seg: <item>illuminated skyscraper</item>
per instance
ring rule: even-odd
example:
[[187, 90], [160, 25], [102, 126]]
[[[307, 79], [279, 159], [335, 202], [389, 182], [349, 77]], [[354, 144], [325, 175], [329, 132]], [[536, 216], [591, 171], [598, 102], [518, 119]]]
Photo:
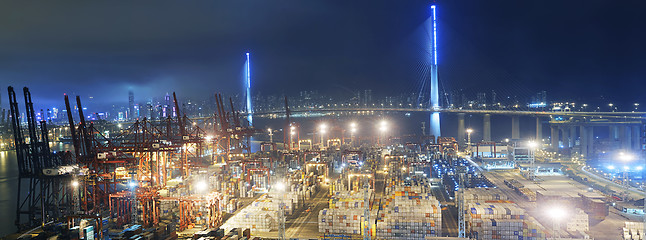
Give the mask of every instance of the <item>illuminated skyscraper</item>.
[[129, 120], [133, 120], [136, 119], [135, 107], [134, 102], [134, 93], [131, 91], [129, 91], [128, 94], [129, 103], [128, 110], [128, 118]]

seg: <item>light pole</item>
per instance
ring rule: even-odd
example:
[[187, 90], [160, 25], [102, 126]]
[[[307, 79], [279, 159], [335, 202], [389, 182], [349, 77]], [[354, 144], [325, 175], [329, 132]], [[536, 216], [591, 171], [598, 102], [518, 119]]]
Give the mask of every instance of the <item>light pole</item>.
[[356, 122], [352, 122], [350, 125], [351, 139], [351, 146], [352, 146], [356, 145], [354, 144], [355, 140], [354, 141], [354, 136], [357, 130], [357, 126]]
[[273, 135], [274, 135], [271, 128], [268, 128], [268, 134], [270, 138], [270, 143], [273, 143]]
[[[382, 120], [379, 125], [379, 128], [380, 134], [378, 138], [378, 144], [380, 144], [379, 141], [382, 137], [385, 138], [385, 135], [388, 130], [388, 123], [384, 120]], [[382, 140], [380, 141], [382, 142], [384, 141]]]
[[[295, 126], [291, 126], [290, 129], [290, 148], [291, 150], [294, 144], [294, 140], [293, 140], [296, 133], [296, 128]], [[300, 149], [300, 142], [299, 144], [299, 151]], [[297, 140], [298, 142], [298, 139]]]
[[279, 227], [278, 239], [283, 240], [285, 239], [285, 226], [284, 205], [284, 200], [285, 184], [282, 182], [278, 182], [275, 186], [278, 191], [280, 196], [278, 209]]
[[[625, 165], [623, 171], [623, 184], [625, 188], [624, 195], [624, 201], [626, 201], [627, 196], [627, 192], [630, 187], [628, 182], [627, 175], [629, 168], [627, 165]], [[618, 158], [619, 156], [619, 160], [620, 160], [626, 164], [630, 162], [634, 159], [634, 156], [632, 154], [623, 152], [620, 152]]]
[[469, 146], [471, 145], [471, 134], [473, 131], [473, 129], [469, 128], [466, 130], [467, 136], [468, 141], [467, 139], [467, 141]]
[[537, 143], [533, 141], [529, 141], [527, 145], [529, 149], [530, 165], [529, 176], [530, 180], [534, 180], [535, 174], [535, 151], [537, 147]]
[[324, 145], [325, 147], [324, 142], [324, 134], [326, 133], [327, 129], [327, 124], [323, 123], [319, 126], [320, 136], [320, 140], [322, 148]]
[[552, 220], [553, 224], [553, 230], [552, 228], [553, 234], [553, 239], [561, 238], [560, 237], [560, 235], [558, 231], [559, 227], [559, 223], [561, 219], [565, 218], [567, 214], [565, 209], [559, 206], [553, 206], [547, 210], [547, 212]]
[[71, 185], [73, 188], [73, 199], [74, 203], [73, 210], [73, 214], [78, 214], [78, 213], [80, 210], [80, 201], [78, 191], [79, 191], [78, 189], [80, 184], [79, 184], [78, 180], [74, 179], [71, 183]]

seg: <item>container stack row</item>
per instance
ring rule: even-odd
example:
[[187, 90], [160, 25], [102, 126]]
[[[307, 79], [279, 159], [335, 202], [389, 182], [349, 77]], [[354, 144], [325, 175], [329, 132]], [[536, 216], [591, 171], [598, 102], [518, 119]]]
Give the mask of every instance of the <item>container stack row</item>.
[[548, 230], [541, 225], [536, 219], [528, 215], [526, 215], [526, 216], [523, 227], [523, 234], [524, 240], [534, 240], [545, 239], [548, 235]]
[[[329, 207], [324, 209], [319, 212], [318, 223], [320, 233], [329, 234], [361, 234], [362, 227], [362, 223], [365, 223], [364, 218], [364, 211], [367, 209], [371, 209], [374, 198], [374, 193], [372, 189], [368, 189], [369, 206], [366, 206], [364, 198], [365, 196], [365, 191], [339, 191], [333, 192], [329, 202]], [[370, 217], [373, 223], [377, 215], [377, 211], [370, 211]]]
[[644, 236], [644, 223], [642, 222], [625, 222], [623, 229], [623, 239], [626, 240], [641, 240], [646, 239]]
[[423, 239], [427, 237], [437, 237], [442, 236], [442, 216], [440, 204], [433, 196], [428, 193], [423, 193], [415, 192], [415, 190], [422, 191], [422, 188], [394, 186], [393, 191], [382, 200], [377, 220], [376, 229], [376, 235], [378, 239]]
[[478, 239], [524, 239], [523, 227], [524, 227], [525, 212], [523, 209], [512, 203], [486, 203], [477, 202], [473, 203], [469, 203], [467, 207], [466, 221], [472, 236], [477, 236]]
[[272, 192], [263, 195], [229, 219], [223, 224], [222, 228], [228, 231], [229, 229], [246, 227], [251, 229], [252, 232], [267, 232], [277, 230], [279, 221], [278, 216], [278, 210], [280, 209], [281, 201], [284, 206], [285, 215], [292, 215], [295, 206], [294, 202], [297, 201], [298, 195], [294, 193], [287, 193], [281, 194]]
[[[329, 209], [325, 208], [319, 212], [318, 221], [319, 232], [326, 234], [361, 234], [361, 231], [363, 219], [364, 209]], [[376, 215], [375, 213], [370, 215]]]

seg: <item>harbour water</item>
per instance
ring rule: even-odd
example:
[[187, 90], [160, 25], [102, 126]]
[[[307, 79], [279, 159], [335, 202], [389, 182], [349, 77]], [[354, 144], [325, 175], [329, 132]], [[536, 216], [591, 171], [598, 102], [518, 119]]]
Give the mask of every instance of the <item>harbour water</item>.
[[16, 200], [17, 191], [18, 171], [16, 156], [14, 151], [0, 151], [0, 217], [0, 236], [4, 236], [13, 233], [17, 230], [14, 225], [15, 218]]

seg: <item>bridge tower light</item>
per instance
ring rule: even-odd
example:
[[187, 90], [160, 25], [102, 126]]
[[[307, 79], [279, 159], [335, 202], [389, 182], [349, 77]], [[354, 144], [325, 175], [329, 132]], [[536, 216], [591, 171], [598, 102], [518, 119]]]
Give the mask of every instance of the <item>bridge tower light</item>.
[[[433, 110], [439, 110], [440, 107], [439, 102], [439, 95], [438, 72], [437, 43], [437, 28], [436, 5], [431, 5], [431, 17], [432, 22], [431, 29], [432, 36], [430, 37], [431, 43], [430, 45], [431, 49], [431, 64], [430, 68], [431, 72], [430, 107]], [[430, 125], [429, 123], [430, 134], [436, 137], [441, 136], [440, 119], [440, 113], [435, 111], [430, 113]]]

